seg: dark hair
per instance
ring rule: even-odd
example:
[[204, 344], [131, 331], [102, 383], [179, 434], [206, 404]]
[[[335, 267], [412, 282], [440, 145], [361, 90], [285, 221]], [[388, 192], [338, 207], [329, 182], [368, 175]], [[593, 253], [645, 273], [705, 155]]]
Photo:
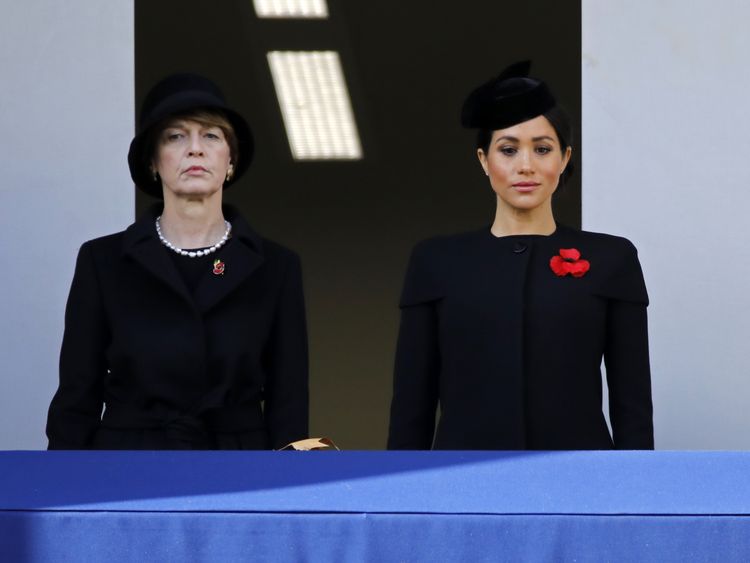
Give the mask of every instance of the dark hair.
[[[554, 106], [542, 115], [547, 119], [554, 129], [559, 141], [561, 152], [565, 152], [568, 147], [571, 147], [572, 127], [567, 113], [559, 106]], [[490, 129], [479, 129], [477, 132], [476, 143], [476, 147], [487, 153], [489, 149], [494, 130]], [[574, 169], [571, 158], [560, 178], [559, 186], [563, 186], [569, 178], [573, 175]]]

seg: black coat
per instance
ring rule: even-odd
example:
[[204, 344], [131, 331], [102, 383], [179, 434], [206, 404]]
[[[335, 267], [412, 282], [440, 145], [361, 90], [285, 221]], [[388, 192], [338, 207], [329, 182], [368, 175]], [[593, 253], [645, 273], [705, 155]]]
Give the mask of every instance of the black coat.
[[308, 435], [308, 377], [306, 328], [299, 259], [294, 253], [255, 234], [231, 208], [225, 208], [225, 215], [233, 224], [233, 235], [228, 244], [211, 256], [226, 263], [223, 275], [206, 274], [193, 294], [187, 287], [167, 249], [158, 240], [154, 227], [155, 209], [123, 232], [86, 242], [81, 247], [67, 305], [60, 363], [60, 385], [50, 405], [47, 426], [49, 449], [249, 449], [276, 448]]
[[[392, 449], [653, 449], [652, 412], [646, 310], [648, 299], [636, 250], [627, 239], [560, 227], [550, 236], [524, 235], [496, 238], [488, 230], [420, 242], [412, 253], [401, 301], [402, 314], [396, 361], [388, 445]], [[583, 277], [556, 276], [549, 263], [561, 248], [577, 248], [591, 268]], [[602, 411], [601, 358], [605, 358], [613, 436], [611, 438]], [[435, 433], [436, 406], [440, 406], [440, 420]]]

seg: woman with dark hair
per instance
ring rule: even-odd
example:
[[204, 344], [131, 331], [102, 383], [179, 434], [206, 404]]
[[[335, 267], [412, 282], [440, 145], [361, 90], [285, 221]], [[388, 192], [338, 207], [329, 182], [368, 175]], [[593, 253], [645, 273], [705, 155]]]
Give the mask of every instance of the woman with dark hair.
[[[388, 443], [389, 449], [653, 449], [653, 431], [646, 309], [648, 298], [635, 247], [624, 238], [572, 229], [557, 223], [552, 212], [551, 197], [570, 170], [570, 125], [544, 82], [529, 77], [529, 62], [514, 65], [470, 94], [462, 109], [462, 125], [478, 129], [477, 156], [497, 198], [493, 226], [474, 232], [424, 241], [415, 247], [409, 264], [400, 304], [402, 313], [396, 361]], [[605, 359], [612, 435], [602, 412], [601, 359]], [[435, 430], [437, 406], [441, 415]]]
[[163, 200], [125, 231], [84, 243], [80, 250], [66, 310], [60, 365], [60, 385], [50, 405], [47, 426], [49, 449], [274, 449], [307, 436], [308, 421], [307, 350], [306, 327], [299, 258], [292, 252], [256, 234], [233, 208], [222, 205], [223, 190], [238, 180], [247, 169], [254, 153], [251, 130], [242, 116], [228, 106], [216, 85], [203, 77], [181, 73], [162, 80], [146, 95], [128, 157], [131, 175], [138, 188]]

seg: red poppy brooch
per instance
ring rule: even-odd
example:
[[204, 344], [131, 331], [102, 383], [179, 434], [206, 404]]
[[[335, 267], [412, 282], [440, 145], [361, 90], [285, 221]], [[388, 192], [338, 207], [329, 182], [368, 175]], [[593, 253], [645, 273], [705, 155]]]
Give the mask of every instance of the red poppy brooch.
[[581, 277], [590, 269], [590, 264], [588, 260], [580, 259], [581, 255], [579, 250], [575, 248], [567, 248], [569, 249], [560, 248], [559, 255], [553, 256], [550, 260], [550, 267], [556, 275], [562, 277], [569, 274], [576, 278]]
[[213, 266], [213, 274], [216, 275], [223, 275], [225, 270], [225, 263], [218, 259], [214, 261]]

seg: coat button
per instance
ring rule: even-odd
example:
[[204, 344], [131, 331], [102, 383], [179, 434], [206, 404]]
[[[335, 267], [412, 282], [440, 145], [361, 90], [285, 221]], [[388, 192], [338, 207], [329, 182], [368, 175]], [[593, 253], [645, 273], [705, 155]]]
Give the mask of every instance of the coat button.
[[513, 248], [513, 252], [517, 254], [520, 254], [526, 251], [527, 247], [526, 243], [520, 242], [516, 242]]

